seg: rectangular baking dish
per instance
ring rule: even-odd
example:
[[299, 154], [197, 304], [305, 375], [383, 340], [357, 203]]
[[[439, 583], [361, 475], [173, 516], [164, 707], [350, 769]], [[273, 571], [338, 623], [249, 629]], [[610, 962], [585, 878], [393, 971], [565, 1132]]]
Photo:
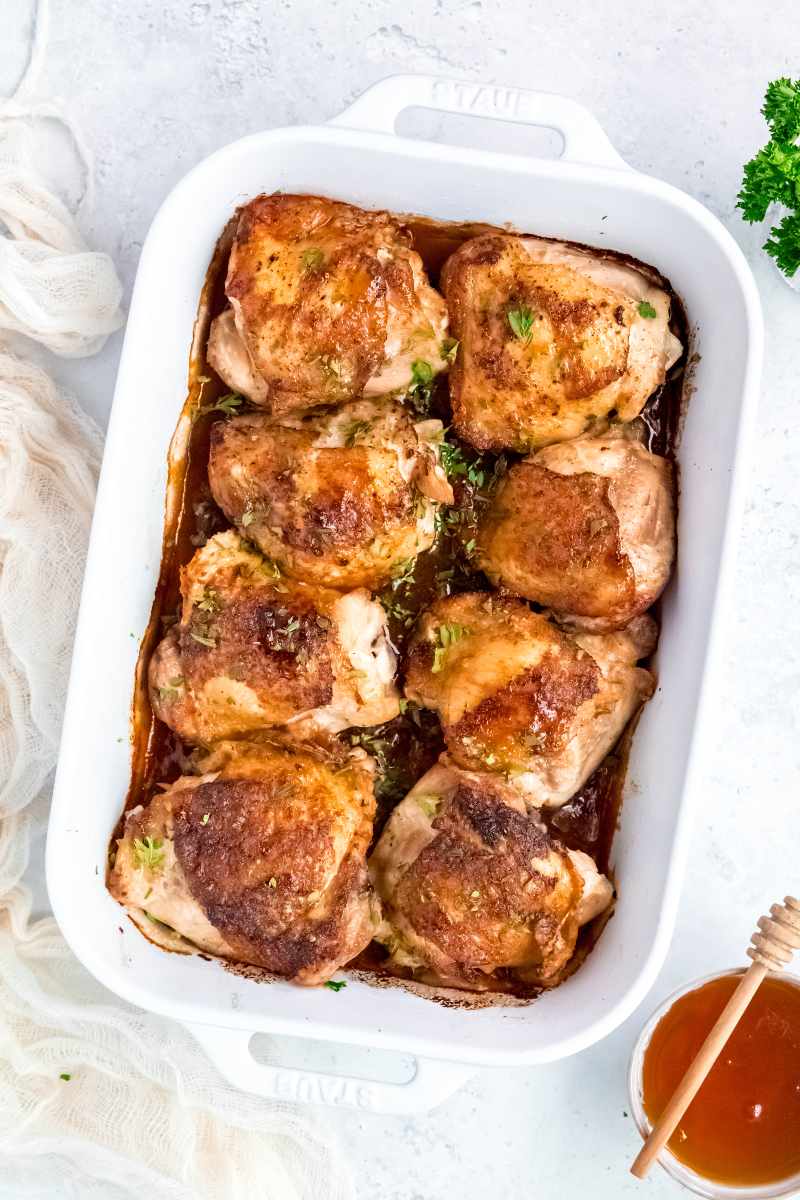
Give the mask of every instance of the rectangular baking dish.
[[[475, 1064], [535, 1064], [572, 1054], [607, 1035], [631, 1013], [654, 982], [671, 936], [688, 845], [691, 808], [701, 789], [705, 715], [712, 701], [712, 666], [719, 637], [721, 597], [730, 568], [743, 500], [743, 458], [752, 433], [763, 338], [759, 300], [748, 266], [733, 239], [708, 211], [681, 191], [627, 168], [589, 112], [559, 96], [417, 76], [395, 76], [376, 84], [330, 125], [272, 130], [243, 138], [205, 159], [174, 188], [154, 220], [142, 252], [116, 386], [83, 590], [47, 847], [47, 878], [54, 912], [75, 954], [108, 988], [135, 1004], [189, 1023], [228, 1078], [255, 1092], [391, 1111], [428, 1107], [454, 1088]], [[633, 745], [613, 863], [620, 894], [615, 914], [583, 967], [562, 986], [528, 1006], [450, 1009], [391, 987], [378, 990], [352, 980], [343, 992], [250, 982], [214, 963], [162, 952], [139, 935], [104, 889], [106, 850], [129, 783], [129, 709], [139, 642], [148, 620], [160, 563], [167, 451], [186, 392], [187, 358], [200, 291], [216, 239], [235, 207], [258, 192], [277, 190], [323, 193], [364, 206], [419, 213], [442, 219], [486, 221], [619, 250], [659, 267], [684, 301], [692, 330], [691, 398], [680, 445], [679, 562], [664, 603], [657, 692], [643, 713]], [[409, 140], [394, 136], [395, 119], [409, 105], [552, 127], [565, 139], [560, 160], [540, 160]], [[261, 1066], [249, 1053], [254, 1032], [294, 1035], [408, 1052], [419, 1057], [417, 1076], [406, 1086]]]

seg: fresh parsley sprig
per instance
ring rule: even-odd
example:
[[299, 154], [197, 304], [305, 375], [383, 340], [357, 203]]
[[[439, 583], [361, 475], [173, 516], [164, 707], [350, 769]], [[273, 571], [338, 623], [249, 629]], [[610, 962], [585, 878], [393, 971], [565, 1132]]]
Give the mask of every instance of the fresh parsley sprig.
[[235, 391], [223, 395], [214, 402], [207, 404], [202, 403], [203, 394], [206, 384], [210, 382], [209, 377], [203, 376], [199, 378], [200, 389], [193, 417], [193, 421], [214, 412], [221, 412], [226, 418], [238, 414], [245, 402], [245, 397]]
[[771, 82], [767, 87], [761, 111], [769, 127], [771, 140], [745, 165], [742, 187], [736, 200], [745, 221], [752, 223], [763, 221], [771, 204], [779, 203], [791, 211], [776, 225], [771, 228], [769, 237], [762, 247], [787, 277], [792, 277], [800, 266], [800, 147], [795, 144], [800, 136], [800, 83], [784, 77]]

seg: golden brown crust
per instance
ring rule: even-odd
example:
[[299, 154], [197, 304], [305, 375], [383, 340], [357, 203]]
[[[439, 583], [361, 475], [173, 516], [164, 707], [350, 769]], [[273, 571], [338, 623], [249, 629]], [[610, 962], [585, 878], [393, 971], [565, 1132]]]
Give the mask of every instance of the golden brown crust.
[[390, 719], [398, 711], [391, 678], [394, 662], [387, 643], [383, 610], [364, 592], [341, 593], [283, 578], [275, 567], [231, 531], [212, 538], [182, 571], [182, 617], [156, 649], [149, 666], [150, 697], [155, 714], [187, 741], [207, 745], [220, 738], [285, 724], [305, 714], [323, 728], [333, 729]]
[[623, 628], [655, 601], [669, 580], [675, 550], [674, 487], [670, 461], [648, 451], [626, 427], [615, 427], [602, 436], [576, 439], [547, 447], [509, 468], [480, 518], [476, 535], [477, 560], [494, 584], [548, 607], [559, 621], [573, 628], [605, 632]]
[[411, 965], [417, 975], [454, 986], [482, 989], [498, 985], [498, 972], [508, 980], [509, 974], [534, 985], [548, 982], [565, 966], [574, 951], [578, 928], [577, 913], [584, 885], [567, 852], [525, 811], [518, 797], [497, 777], [438, 766], [425, 776], [392, 816], [373, 855], [370, 870], [383, 904], [385, 923], [382, 935], [398, 965]]
[[641, 703], [651, 695], [654, 680], [648, 671], [635, 665], [654, 649], [656, 626], [644, 615], [619, 632], [606, 634], [569, 634], [516, 598], [494, 594], [466, 593], [437, 601], [419, 620], [407, 655], [405, 691], [408, 698], [438, 712], [450, 756], [460, 767], [501, 772], [532, 806], [559, 806], [573, 795], [610, 750]]
[[562, 613], [609, 618], [613, 623], [623, 624], [636, 614], [635, 580], [630, 559], [621, 546], [618, 516], [609, 496], [610, 480], [587, 472], [564, 476], [527, 459], [511, 467], [500, 483], [480, 523], [476, 539], [478, 563], [494, 582]]
[[[203, 742], [271, 724], [280, 725], [304, 711], [328, 704], [333, 696], [335, 633], [330, 613], [334, 597], [317, 594], [287, 580], [274, 585], [265, 575], [249, 574], [250, 562], [225, 564], [201, 591], [184, 581], [184, 615], [153, 656], [150, 667], [151, 693], [156, 714], [188, 740]], [[253, 723], [238, 704], [225, 701], [206, 720], [202, 703], [194, 702], [215, 679], [234, 681], [229, 698], [234, 700], [238, 683], [257, 698], [258, 712]], [[177, 676], [163, 669], [163, 660], [174, 648]]]
[[[410, 247], [410, 233], [386, 212], [367, 212], [347, 204], [309, 195], [261, 195], [241, 208], [229, 262], [226, 290], [234, 312], [236, 327], [258, 377], [267, 384], [267, 398], [250, 397], [276, 413], [345, 401], [361, 394], [392, 360], [403, 356], [407, 338], [418, 337], [414, 358], [425, 358], [438, 371], [445, 366], [438, 346], [446, 329], [445, 305], [427, 284], [419, 257]], [[375, 389], [384, 392], [410, 383], [410, 359], [398, 384], [391, 380]]]
[[[662, 381], [676, 344], [668, 332], [669, 298], [637, 272], [575, 248], [515, 235], [486, 234], [463, 243], [445, 264], [441, 279], [451, 318], [451, 329], [461, 346], [449, 380], [455, 425], [461, 437], [480, 449], [528, 449], [582, 434], [614, 409], [627, 421], [636, 416], [649, 396]], [[646, 299], [655, 316], [643, 318], [639, 305]]]
[[[133, 908], [146, 908], [151, 920], [162, 922], [201, 949], [266, 969], [300, 983], [318, 983], [363, 949], [373, 934], [375, 912], [365, 861], [375, 809], [370, 760], [345, 759], [287, 743], [263, 741], [256, 743], [224, 743], [199, 766], [218, 766], [220, 770], [197, 779], [185, 776], [152, 801], [150, 809], [131, 814], [119, 845], [111, 885], [113, 894]], [[148, 836], [157, 849], [150, 866], [137, 862], [134, 839]]]
[[[435, 602], [418, 625], [406, 659], [406, 695], [438, 710], [448, 748], [455, 761], [467, 769], [510, 769], [524, 766], [533, 756], [557, 754], [564, 747], [579, 708], [597, 692], [600, 673], [593, 659], [551, 623], [515, 598], [468, 592]], [[436, 662], [436, 648], [442, 642], [441, 628], [454, 627], [465, 632]]]
[[461, 719], [444, 729], [447, 745], [455, 759], [467, 767], [478, 770], [490, 756], [493, 763], [518, 764], [531, 754], [542, 755], [558, 754], [569, 738], [572, 724], [580, 706], [595, 695], [598, 689], [599, 670], [591, 657], [571, 647], [566, 655], [561, 648], [545, 652], [539, 665], [528, 668], [464, 713]]
[[[370, 831], [366, 824], [356, 845], [337, 863], [335, 840], [326, 823], [319, 819], [324, 810], [316, 791], [315, 820], [308, 822], [308, 798], [298, 796], [285, 775], [263, 781], [219, 779], [190, 790], [184, 803], [175, 812], [174, 838], [177, 855], [192, 894], [239, 960], [257, 964], [286, 977], [299, 978], [309, 973], [317, 962], [335, 957], [338, 937], [350, 904], [368, 891], [364, 858]], [[324, 913], [303, 919], [314, 906], [308, 897], [324, 890], [332, 873], [336, 881], [327, 888]]]
[[297, 578], [336, 587], [367, 587], [376, 590], [389, 580], [394, 566], [432, 545], [435, 507], [419, 488], [427, 486], [422, 476], [437, 470], [435, 448], [419, 438], [410, 414], [398, 404], [365, 400], [300, 419], [274, 419], [261, 414], [244, 415], [212, 425], [208, 475], [214, 497], [227, 516], [286, 572]]

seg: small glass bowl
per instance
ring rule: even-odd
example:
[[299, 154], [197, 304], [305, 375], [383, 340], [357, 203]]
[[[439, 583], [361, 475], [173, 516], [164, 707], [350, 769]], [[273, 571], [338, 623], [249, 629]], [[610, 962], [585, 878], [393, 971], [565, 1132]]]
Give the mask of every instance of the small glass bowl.
[[[689, 1190], [709, 1200], [770, 1200], [800, 1191], [800, 1172], [766, 1185], [750, 1186], [735, 1186], [714, 1181], [700, 1175], [677, 1158], [666, 1146], [657, 1159], [658, 1164], [675, 1180]], [[744, 974], [742, 967], [715, 973], [693, 981], [676, 990], [659, 1006], [646, 1023], [639, 1036], [633, 1050], [629, 1067], [628, 1084], [632, 1115], [643, 1140], [649, 1135], [652, 1125], [644, 1110], [642, 1080], [645, 1053], [656, 1027], [678, 999], [717, 978]], [[800, 977], [781, 971], [781, 979], [800, 987]]]

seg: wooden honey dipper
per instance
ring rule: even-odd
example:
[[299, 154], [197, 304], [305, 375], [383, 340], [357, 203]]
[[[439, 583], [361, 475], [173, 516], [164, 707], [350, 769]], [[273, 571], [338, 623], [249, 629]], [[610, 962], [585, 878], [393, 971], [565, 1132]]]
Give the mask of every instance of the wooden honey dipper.
[[664, 1147], [710, 1071], [769, 970], [780, 971], [791, 961], [794, 951], [800, 948], [800, 901], [787, 895], [783, 905], [773, 904], [769, 916], [762, 916], [758, 921], [758, 930], [752, 936], [746, 953], [753, 961], [697, 1053], [631, 1166], [631, 1173], [638, 1178], [644, 1177]]

